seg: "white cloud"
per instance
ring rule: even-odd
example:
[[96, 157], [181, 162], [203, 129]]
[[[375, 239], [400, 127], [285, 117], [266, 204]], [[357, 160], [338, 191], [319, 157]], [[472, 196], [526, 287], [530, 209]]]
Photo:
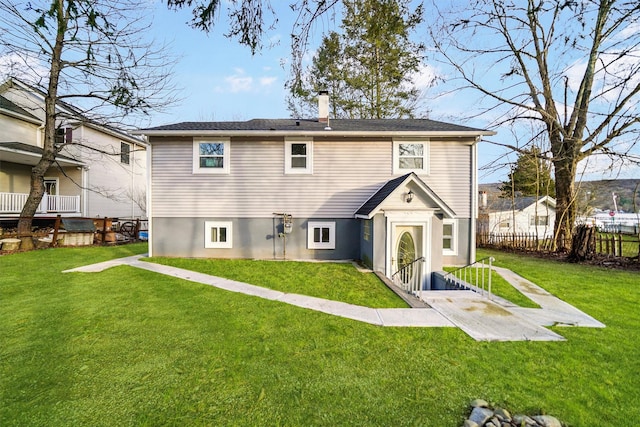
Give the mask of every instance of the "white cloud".
[[420, 90], [425, 90], [430, 88], [434, 86], [439, 78], [441, 77], [437, 69], [429, 65], [425, 64], [421, 64], [417, 72], [412, 75], [411, 79], [415, 87]]
[[47, 76], [49, 72], [48, 70], [37, 57], [28, 53], [19, 53], [15, 52], [0, 56], [0, 79], [4, 80], [10, 77], [16, 77], [28, 83], [38, 82], [42, 77]]
[[260, 78], [259, 81], [261, 87], [269, 87], [273, 85], [277, 80], [277, 77], [269, 77], [265, 76]]
[[240, 69], [235, 69], [235, 74], [225, 77], [224, 80], [227, 85], [226, 90], [223, 89], [223, 91], [227, 91], [232, 93], [247, 92], [251, 91], [253, 87], [253, 83], [254, 79], [252, 77], [245, 74], [244, 70]]

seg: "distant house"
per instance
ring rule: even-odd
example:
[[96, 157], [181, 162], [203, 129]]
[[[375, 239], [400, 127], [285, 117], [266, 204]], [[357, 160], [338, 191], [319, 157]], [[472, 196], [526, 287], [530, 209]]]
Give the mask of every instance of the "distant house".
[[481, 204], [478, 217], [478, 229], [479, 233], [502, 234], [524, 233], [537, 236], [538, 238], [549, 237], [553, 235], [554, 224], [556, 215], [556, 200], [550, 196], [534, 197], [496, 198], [490, 202], [486, 202], [486, 195], [481, 194]]
[[[64, 148], [45, 176], [46, 193], [37, 212], [38, 217], [54, 215], [97, 217], [145, 217], [147, 173], [146, 164], [146, 143], [141, 139], [118, 129], [96, 123], [86, 119], [73, 107], [64, 103], [59, 103], [57, 112], [60, 118], [57, 124], [57, 130], [60, 141], [79, 143]], [[17, 216], [21, 211], [30, 190], [30, 176], [32, 167], [38, 162], [42, 154], [44, 119], [44, 94], [28, 85], [15, 80], [10, 80], [0, 85], [0, 216]]]
[[[358, 260], [389, 277], [418, 259], [424, 266], [418, 281], [428, 287], [430, 272], [442, 269], [443, 265], [465, 265], [475, 259], [476, 178], [476, 149], [481, 137], [495, 132], [428, 120], [330, 120], [322, 112], [318, 120], [277, 119], [236, 122], [186, 122], [140, 130], [148, 139], [151, 151], [150, 232], [150, 254], [154, 256], [328, 260]], [[328, 99], [321, 97], [320, 111], [328, 111]]]

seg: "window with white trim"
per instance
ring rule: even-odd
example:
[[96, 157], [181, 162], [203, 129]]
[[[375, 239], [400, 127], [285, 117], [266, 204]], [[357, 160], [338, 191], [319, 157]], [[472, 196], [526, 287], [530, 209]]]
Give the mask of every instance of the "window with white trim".
[[443, 255], [457, 255], [457, 221], [454, 219], [443, 219]]
[[230, 170], [230, 140], [226, 137], [221, 139], [194, 139], [193, 146], [193, 174], [228, 174]]
[[313, 141], [309, 138], [304, 138], [300, 139], [285, 139], [285, 174], [313, 174]]
[[232, 221], [205, 221], [205, 234], [204, 238], [205, 242], [205, 248], [232, 248]]
[[310, 222], [308, 224], [308, 249], [335, 249], [335, 222]]
[[413, 171], [419, 174], [429, 174], [429, 144], [428, 140], [393, 140], [393, 174], [400, 174], [408, 173]]
[[530, 226], [548, 226], [549, 224], [549, 216], [541, 216], [531, 215], [530, 218]]

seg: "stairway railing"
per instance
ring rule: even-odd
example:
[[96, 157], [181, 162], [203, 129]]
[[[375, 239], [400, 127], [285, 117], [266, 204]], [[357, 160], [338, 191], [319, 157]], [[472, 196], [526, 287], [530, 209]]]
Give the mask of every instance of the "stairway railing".
[[422, 290], [423, 284], [423, 269], [425, 258], [423, 257], [419, 257], [392, 274], [391, 278], [394, 284], [409, 293], [416, 295]]
[[471, 290], [492, 299], [492, 263], [496, 260], [492, 257], [487, 257], [473, 263], [457, 269], [444, 275], [444, 279], [448, 287], [455, 289], [462, 289]]

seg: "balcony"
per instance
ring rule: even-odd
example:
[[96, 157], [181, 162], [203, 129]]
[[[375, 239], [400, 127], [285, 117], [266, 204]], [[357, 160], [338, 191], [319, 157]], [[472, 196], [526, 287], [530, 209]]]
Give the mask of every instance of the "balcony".
[[[45, 192], [37, 211], [38, 214], [57, 213], [80, 213], [80, 196], [71, 196], [49, 195]], [[8, 193], [0, 192], [0, 214], [20, 214], [29, 194], [23, 193]]]

